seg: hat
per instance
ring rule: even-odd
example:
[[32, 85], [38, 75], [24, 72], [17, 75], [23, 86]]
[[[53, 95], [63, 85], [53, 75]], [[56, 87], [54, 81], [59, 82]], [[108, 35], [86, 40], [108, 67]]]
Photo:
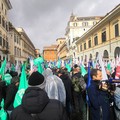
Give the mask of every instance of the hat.
[[10, 71], [10, 75], [13, 77], [18, 76], [18, 73], [14, 71]]
[[17, 76], [16, 76], [12, 78], [11, 83], [16, 83], [20, 81], [20, 78]]
[[45, 87], [45, 83], [44, 76], [37, 71], [35, 72], [33, 72], [29, 78], [28, 85], [29, 83], [29, 87], [38, 87], [42, 89]]
[[12, 75], [11, 77], [11, 75], [7, 73], [6, 75], [5, 73], [4, 79], [7, 85], [11, 84]]

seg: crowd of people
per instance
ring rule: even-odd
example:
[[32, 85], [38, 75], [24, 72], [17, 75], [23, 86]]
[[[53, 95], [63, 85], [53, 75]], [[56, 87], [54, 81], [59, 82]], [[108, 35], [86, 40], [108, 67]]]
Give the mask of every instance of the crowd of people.
[[[76, 63], [72, 68], [71, 72], [68, 72], [66, 68], [63, 67], [59, 69], [57, 68], [46, 68], [42, 74], [37, 71], [29, 71], [27, 68], [28, 77], [27, 75], [28, 87], [23, 96], [21, 105], [15, 108], [14, 107], [13, 105], [16, 93], [17, 93], [20, 80], [20, 76], [17, 71], [7, 71], [5, 74], [4, 78], [5, 80], [0, 79], [0, 104], [2, 100], [4, 97], [4, 110], [7, 112], [9, 120], [120, 120], [120, 85], [118, 84], [110, 84], [107, 82], [102, 82], [102, 71], [99, 69], [92, 69], [92, 67], [90, 71], [90, 77], [88, 74], [88, 72], [86, 75], [82, 76], [80, 68]], [[114, 74], [116, 73], [110, 74], [108, 70], [106, 70], [106, 71], [109, 79], [114, 79]], [[90, 85], [88, 88], [87, 84], [88, 86], [88, 78], [91, 77]]]

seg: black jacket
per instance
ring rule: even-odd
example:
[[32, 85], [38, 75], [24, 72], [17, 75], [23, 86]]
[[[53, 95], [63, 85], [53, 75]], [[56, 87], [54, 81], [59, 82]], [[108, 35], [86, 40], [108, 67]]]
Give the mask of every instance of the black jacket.
[[110, 107], [108, 95], [108, 92], [100, 90], [99, 89], [99, 81], [92, 80], [91, 83], [90, 87], [88, 89], [88, 95], [90, 103], [90, 105], [92, 116], [92, 120], [100, 120], [100, 113], [101, 113], [100, 109], [101, 107], [102, 111], [103, 120], [107, 120], [111, 119], [109, 117], [110, 113], [109, 115], [110, 111]]
[[65, 75], [61, 75], [60, 77], [62, 80], [65, 87], [66, 93], [66, 103], [67, 101], [71, 102], [72, 100], [72, 83], [68, 75], [64, 74]]
[[17, 86], [13, 83], [9, 85], [6, 90], [6, 97], [4, 105], [4, 109], [7, 110], [13, 110], [14, 106], [13, 108], [13, 104], [15, 97], [16, 94], [18, 89], [18, 86]]
[[6, 85], [5, 81], [0, 81], [0, 104], [2, 100], [3, 97], [5, 100], [6, 94]]
[[48, 97], [46, 92], [39, 88], [35, 87], [29, 87], [25, 92], [25, 93], [22, 100], [22, 104], [15, 109], [14, 109], [12, 113], [11, 112], [10, 120], [67, 120], [67, 117], [64, 109], [62, 103], [57, 100], [50, 100]]

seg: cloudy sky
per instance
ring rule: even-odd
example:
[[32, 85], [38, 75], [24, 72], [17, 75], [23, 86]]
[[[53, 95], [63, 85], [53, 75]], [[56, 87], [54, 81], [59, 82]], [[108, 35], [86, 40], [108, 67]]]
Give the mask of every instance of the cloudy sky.
[[57, 37], [58, 38], [65, 37], [65, 29], [67, 25], [67, 23], [72, 12], [76, 15], [79, 16], [83, 17], [84, 16], [104, 16], [116, 6], [120, 3], [120, 0], [10, 0], [11, 4], [12, 4], [12, 8], [9, 12], [9, 16], [10, 20], [15, 27], [22, 27], [25, 31], [28, 36], [31, 40], [36, 48], [39, 48], [42, 53], [42, 50], [45, 45], [46, 46], [57, 43], [56, 42]]

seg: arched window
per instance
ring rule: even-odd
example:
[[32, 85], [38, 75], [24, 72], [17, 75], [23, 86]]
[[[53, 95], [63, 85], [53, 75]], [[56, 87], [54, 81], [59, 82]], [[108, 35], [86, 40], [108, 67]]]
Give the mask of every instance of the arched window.
[[117, 58], [115, 57], [120, 56], [120, 47], [116, 47], [114, 53], [114, 57]]
[[92, 54], [90, 54], [90, 58], [88, 59], [92, 60]]
[[97, 58], [99, 53], [97, 51], [96, 54], [96, 58]]
[[85, 55], [85, 60], [83, 61], [87, 62], [87, 55]]
[[104, 50], [103, 58], [109, 58], [109, 54], [107, 50]]

